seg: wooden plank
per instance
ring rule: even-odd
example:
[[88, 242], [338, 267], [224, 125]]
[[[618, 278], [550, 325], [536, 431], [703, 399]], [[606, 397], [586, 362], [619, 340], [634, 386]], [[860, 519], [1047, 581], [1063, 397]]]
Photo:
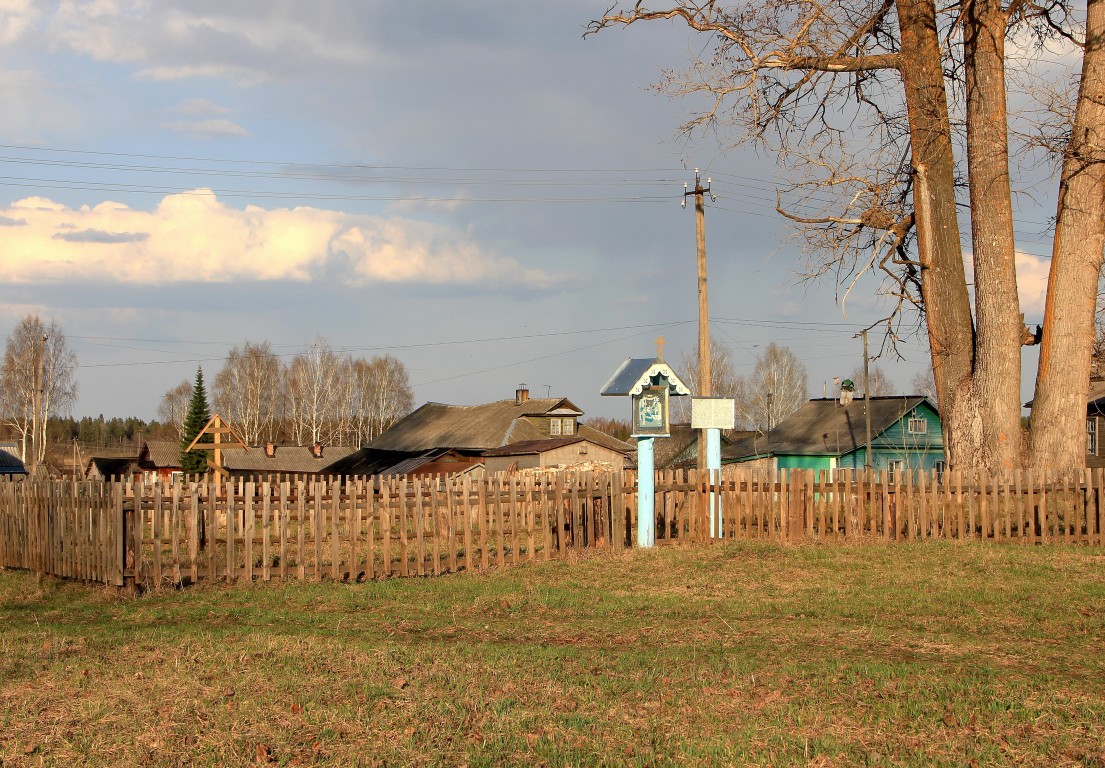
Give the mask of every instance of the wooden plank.
[[271, 549], [272, 507], [271, 503], [272, 489], [270, 481], [264, 480], [260, 484], [262, 505], [261, 514], [262, 570], [261, 575], [262, 580], [266, 582], [270, 581], [272, 577], [272, 556]]
[[226, 540], [226, 576], [229, 582], [233, 583], [240, 575], [237, 558], [236, 543], [239, 528], [233, 497], [233, 483], [225, 482], [216, 476], [213, 481], [216, 491], [213, 501], [218, 512], [220, 497], [226, 501], [222, 511], [225, 520]]
[[331, 500], [330, 519], [331, 567], [330, 571], [331, 578], [336, 581], [341, 578], [341, 558], [340, 554], [341, 528], [340, 514], [341, 498], [341, 481], [335, 480], [329, 483]]
[[487, 489], [490, 479], [485, 478], [479, 480], [477, 485], [478, 495], [478, 504], [477, 509], [478, 513], [479, 535], [481, 554], [481, 567], [485, 570], [489, 568], [490, 562], [487, 542], [488, 534], [487, 528], [488, 522], [488, 505], [486, 497], [487, 493]]
[[458, 547], [456, 529], [456, 510], [458, 505], [454, 503], [458, 481], [456, 478], [446, 478], [445, 483], [445, 493], [444, 506], [445, 522], [444, 535], [446, 539], [446, 546], [448, 561], [448, 571], [455, 573], [458, 569], [458, 560], [457, 551]]
[[410, 575], [409, 564], [409, 540], [408, 483], [407, 478], [404, 477], [398, 481], [398, 490], [397, 499], [399, 507], [400, 539], [400, 574], [405, 577]]
[[306, 513], [306, 491], [303, 479], [296, 479], [297, 533], [297, 549], [296, 553], [297, 575], [299, 580], [305, 580], [306, 576], [305, 558], [306, 554], [305, 543]]
[[429, 501], [430, 507], [428, 519], [430, 540], [431, 540], [432, 569], [433, 575], [440, 575], [442, 571], [440, 531], [442, 530], [438, 489], [442, 479], [437, 475], [430, 477], [429, 492]]
[[473, 567], [472, 540], [472, 518], [471, 495], [471, 478], [466, 475], [462, 480], [462, 495], [457, 513], [459, 518], [463, 525], [464, 571], [471, 571]]
[[380, 514], [376, 496], [376, 479], [370, 476], [365, 483], [366, 526], [367, 530], [366, 545], [366, 558], [365, 575], [366, 579], [375, 579], [377, 571], [375, 565], [375, 538]]
[[391, 510], [392, 496], [392, 489], [391, 480], [380, 479], [380, 518], [382, 523], [381, 534], [381, 544], [383, 573], [389, 577], [393, 574], [391, 550], [391, 524], [393, 519]]
[[1034, 497], [1034, 474], [1037, 479], [1040, 476], [1030, 468], [1025, 470], [1026, 507], [1025, 508], [1027, 539], [1027, 543], [1035, 544], [1037, 540], [1037, 530], [1038, 513], [1036, 507], [1036, 500]]
[[520, 545], [519, 526], [520, 522], [518, 494], [519, 490], [516, 476], [511, 476], [508, 483], [509, 500], [508, 503], [508, 512], [510, 520], [511, 534], [511, 560], [514, 565], [519, 564], [519, 553]]
[[242, 577], [247, 583], [252, 584], [256, 577], [254, 550], [256, 503], [256, 483], [252, 480], [244, 483], [244, 489], [240, 484], [235, 497], [228, 491], [228, 506], [234, 498], [234, 506], [237, 507], [237, 499], [240, 498], [242, 513], [241, 524], [243, 540], [243, 560]]
[[417, 575], [425, 575], [425, 545], [424, 541], [425, 531], [425, 511], [423, 501], [423, 479], [416, 477], [412, 479], [412, 491], [414, 495], [414, 516], [416, 541]]
[[289, 572], [288, 565], [288, 534], [290, 514], [290, 506], [289, 493], [290, 489], [289, 482], [282, 479], [279, 485], [279, 509], [274, 517], [278, 519], [277, 528], [279, 539], [278, 545], [279, 549], [279, 563], [278, 576], [283, 581], [287, 581]]
[[562, 552], [566, 549], [565, 534], [564, 496], [563, 477], [559, 472], [552, 479], [554, 486], [553, 500], [554, 505], [556, 524], [555, 539], [555, 548], [557, 552]]
[[321, 581], [323, 572], [323, 542], [325, 527], [325, 506], [324, 502], [325, 484], [318, 480], [311, 480], [310, 485], [312, 490], [313, 500], [311, 514], [314, 549], [314, 560], [313, 577], [315, 581]]

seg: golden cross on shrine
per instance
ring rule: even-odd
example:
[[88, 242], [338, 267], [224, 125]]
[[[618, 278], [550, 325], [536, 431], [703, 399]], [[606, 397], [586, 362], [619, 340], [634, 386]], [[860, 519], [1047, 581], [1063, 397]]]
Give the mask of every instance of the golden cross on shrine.
[[663, 361], [663, 347], [667, 342], [663, 338], [661, 334], [656, 340], [658, 354], [657, 355], [657, 360]]

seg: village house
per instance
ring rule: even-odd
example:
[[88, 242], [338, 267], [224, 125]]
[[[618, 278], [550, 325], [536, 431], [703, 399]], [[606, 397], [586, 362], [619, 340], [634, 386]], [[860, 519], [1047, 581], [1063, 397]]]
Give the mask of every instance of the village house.
[[873, 469], [893, 472], [908, 470], [942, 470], [944, 465], [942, 430], [936, 406], [923, 395], [857, 398], [843, 404], [840, 400], [823, 398], [810, 400], [775, 428], [764, 433], [751, 433], [736, 439], [722, 450], [723, 464], [755, 462], [779, 468], [828, 469], [865, 467], [867, 462], [865, 406], [870, 408], [871, 434], [871, 465]]
[[450, 474], [483, 469], [489, 472], [527, 467], [562, 467], [588, 465], [622, 468], [633, 446], [578, 422], [584, 413], [567, 398], [530, 398], [528, 388], [517, 389], [514, 399], [469, 406], [426, 403], [395, 424], [338, 466], [343, 474], [358, 475], [370, 474], [405, 475]]

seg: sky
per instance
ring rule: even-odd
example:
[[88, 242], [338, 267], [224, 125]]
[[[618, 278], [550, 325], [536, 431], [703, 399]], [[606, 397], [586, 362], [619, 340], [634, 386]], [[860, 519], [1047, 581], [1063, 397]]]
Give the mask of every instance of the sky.
[[[210, 381], [231, 346], [267, 340], [286, 361], [321, 337], [343, 355], [394, 355], [407, 366], [416, 402], [472, 404], [510, 397], [522, 383], [536, 396], [566, 396], [591, 416], [628, 417], [628, 404], [597, 393], [626, 357], [653, 357], [660, 334], [673, 368], [696, 349], [697, 290], [694, 212], [679, 205], [698, 168], [718, 199], [708, 200], [706, 218], [711, 336], [729, 349], [738, 374], [750, 374], [757, 355], [771, 342], [789, 347], [808, 368], [811, 396], [820, 396], [863, 363], [858, 330], [887, 314], [873, 278], [862, 278], [842, 307], [834, 284], [801, 280], [806, 263], [786, 222], [774, 212], [778, 180], [773, 160], [709, 135], [686, 138], [676, 130], [696, 104], [656, 93], [650, 85], [709, 45], [675, 22], [644, 24], [583, 38], [584, 26], [607, 8], [595, 0], [517, 1], [223, 0], [0, 0], [0, 253], [7, 277], [0, 286], [0, 335], [5, 337], [28, 312], [59, 322], [78, 358], [79, 398], [72, 415], [155, 417], [161, 395], [202, 368]], [[1049, 247], [1039, 234], [1027, 238], [1019, 255], [1022, 309], [1030, 323], [1040, 321]], [[905, 337], [901, 358], [876, 360], [902, 393], [928, 361], [924, 333]], [[1039, 232], [1047, 216], [1045, 198], [1018, 212], [1025, 230]], [[1024, 377], [1029, 388], [1033, 369], [1030, 351]]]

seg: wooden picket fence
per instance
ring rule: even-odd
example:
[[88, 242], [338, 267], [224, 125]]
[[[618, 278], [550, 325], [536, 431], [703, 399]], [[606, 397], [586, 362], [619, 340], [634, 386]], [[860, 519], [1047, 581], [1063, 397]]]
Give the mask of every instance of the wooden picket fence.
[[[0, 567], [29, 569], [66, 578], [120, 585], [129, 582], [148, 588], [208, 581], [248, 582], [275, 579], [359, 579], [392, 576], [423, 576], [543, 560], [583, 549], [620, 550], [637, 544], [637, 484], [633, 472], [445, 478], [440, 477], [320, 479], [201, 482], [0, 481]], [[897, 473], [773, 471], [727, 467], [718, 477], [692, 471], [657, 473], [655, 491], [656, 543], [755, 539], [782, 543], [917, 540], [926, 539], [1103, 544], [1102, 469], [1062, 478], [1027, 471], [1000, 478], [981, 473]]]

